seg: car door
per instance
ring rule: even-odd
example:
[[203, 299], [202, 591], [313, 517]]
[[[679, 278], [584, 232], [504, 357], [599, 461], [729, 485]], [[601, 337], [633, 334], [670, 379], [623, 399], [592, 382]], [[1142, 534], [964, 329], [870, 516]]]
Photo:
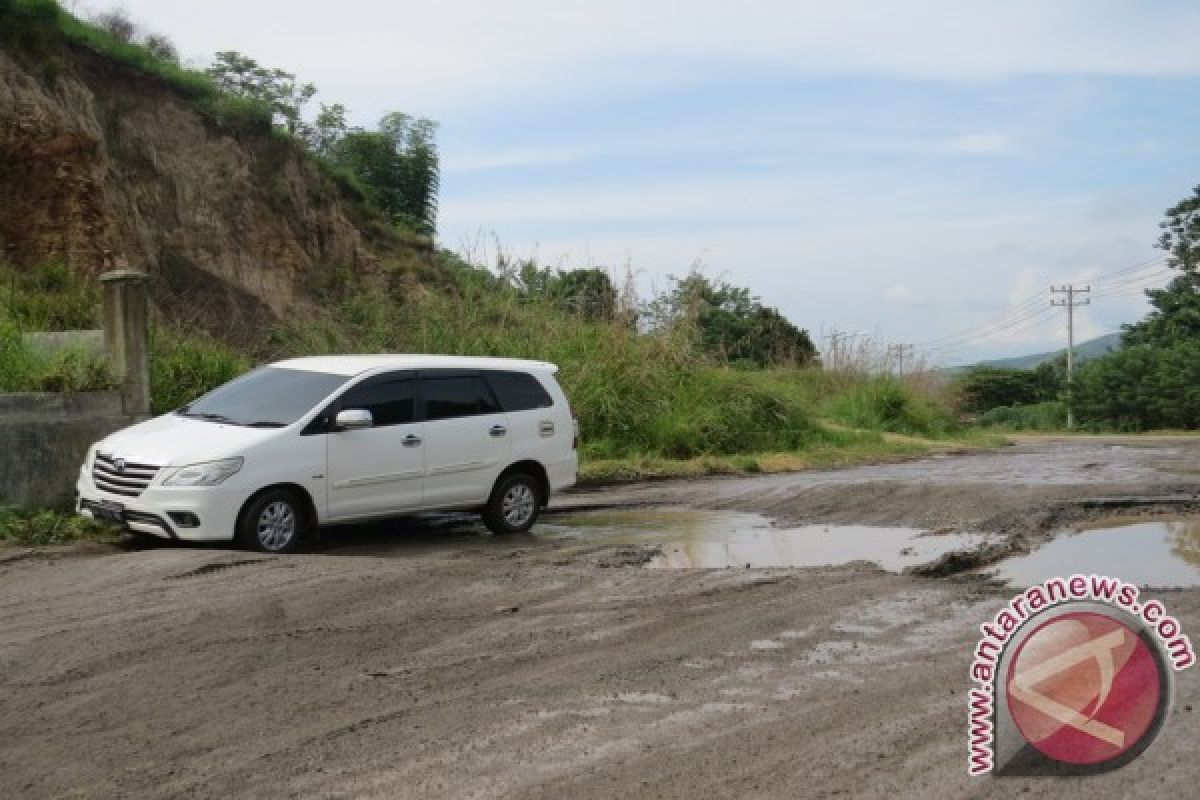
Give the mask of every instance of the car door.
[[507, 420], [491, 390], [478, 373], [442, 370], [420, 372], [420, 392], [423, 408], [426, 465], [425, 506], [432, 507], [468, 506], [485, 502], [499, 473], [509, 462], [511, 447]]
[[330, 420], [341, 410], [360, 409], [372, 413], [372, 425], [368, 428], [352, 430], [331, 429], [326, 435], [327, 449], [328, 516], [331, 520], [379, 516], [418, 508], [423, 503], [425, 460], [423, 425], [417, 418], [417, 387], [415, 375], [409, 372], [372, 377], [346, 391], [331, 410]]
[[511, 461], [533, 460], [546, 465], [561, 459], [564, 450], [569, 450], [574, 433], [572, 425], [563, 424], [562, 418], [566, 415], [556, 408], [552, 396], [535, 376], [527, 372], [508, 370], [483, 370], [482, 375], [492, 389], [507, 417], [509, 429], [509, 437], [512, 443]]

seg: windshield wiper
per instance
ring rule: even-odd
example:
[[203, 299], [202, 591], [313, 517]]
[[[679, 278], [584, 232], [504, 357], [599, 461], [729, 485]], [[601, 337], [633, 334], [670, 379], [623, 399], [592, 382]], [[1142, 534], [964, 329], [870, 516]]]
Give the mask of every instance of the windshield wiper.
[[245, 424], [246, 427], [259, 428], [279, 428], [286, 427], [288, 423], [270, 420], [261, 420]]
[[193, 418], [198, 418], [213, 422], [238, 425], [239, 423], [223, 415], [214, 413], [204, 412], [182, 412], [182, 416]]

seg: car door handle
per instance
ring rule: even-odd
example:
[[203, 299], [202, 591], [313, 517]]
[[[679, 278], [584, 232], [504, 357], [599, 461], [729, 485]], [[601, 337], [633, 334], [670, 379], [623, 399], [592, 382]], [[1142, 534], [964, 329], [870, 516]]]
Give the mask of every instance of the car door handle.
[[419, 446], [422, 442], [422, 438], [412, 434], [408, 434], [402, 441], [403, 446], [408, 447], [414, 447]]
[[505, 436], [507, 432], [507, 428], [505, 426], [496, 424], [490, 430], [490, 435], [494, 437], [500, 437]]

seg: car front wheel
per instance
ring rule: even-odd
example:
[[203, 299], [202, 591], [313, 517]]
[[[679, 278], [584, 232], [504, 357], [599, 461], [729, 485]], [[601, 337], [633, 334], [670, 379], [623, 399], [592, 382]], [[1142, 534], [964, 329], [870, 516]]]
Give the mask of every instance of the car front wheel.
[[310, 524], [307, 507], [294, 492], [284, 489], [276, 489], [265, 492], [252, 500], [244, 510], [239, 523], [238, 540], [242, 546], [261, 552], [278, 554], [293, 552], [299, 548], [309, 531]]

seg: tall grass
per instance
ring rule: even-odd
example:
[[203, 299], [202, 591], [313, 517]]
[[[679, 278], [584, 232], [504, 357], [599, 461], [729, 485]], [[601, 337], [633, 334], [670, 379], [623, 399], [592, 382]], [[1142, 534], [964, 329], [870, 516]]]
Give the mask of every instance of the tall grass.
[[979, 424], [988, 427], [1018, 431], [1038, 431], [1049, 432], [1066, 430], [1067, 412], [1065, 403], [1060, 401], [1049, 401], [1040, 403], [992, 408], [980, 415], [978, 419]]
[[81, 349], [67, 349], [52, 353], [41, 353], [27, 346], [23, 338], [25, 332], [96, 328], [99, 315], [99, 296], [93, 284], [62, 264], [49, 264], [37, 270], [22, 272], [0, 267], [0, 391], [82, 391], [113, 386], [113, 379], [105, 359], [88, 353]]
[[156, 328], [151, 333], [151, 404], [153, 413], [160, 414], [180, 407], [213, 388], [228, 381], [249, 369], [251, 362], [246, 356], [205, 335], [168, 328]]
[[695, 338], [679, 331], [640, 332], [627, 322], [588, 322], [492, 283], [460, 279], [454, 291], [435, 291], [416, 283], [399, 283], [387, 292], [359, 292], [299, 323], [275, 330], [267, 356], [356, 352], [412, 352], [531, 358], [554, 362], [561, 368], [559, 377], [580, 419], [588, 457], [613, 458], [637, 453], [684, 459], [704, 455], [798, 450], [829, 441], [821, 422], [824, 417], [854, 428], [939, 436], [955, 429], [954, 411], [947, 397], [892, 378], [847, 370], [833, 373], [816, 368], [741, 369], [717, 362], [697, 349]]
[[[554, 362], [584, 431], [585, 455], [595, 460], [641, 455], [675, 459], [843, 447], [865, 433], [895, 432], [938, 438], [956, 430], [953, 401], [931, 383], [848, 369], [795, 368], [751, 369], [729, 365], [704, 352], [688, 324], [643, 332], [623, 314], [618, 321], [586, 321], [538, 297], [528, 297], [486, 271], [446, 270], [437, 288], [408, 274], [394, 273], [387, 288], [340, 285], [328, 302], [267, 331], [253, 351], [242, 351], [197, 332], [159, 324], [151, 334], [151, 382], [153, 410], [160, 413], [178, 407], [258, 363], [291, 356], [357, 352], [430, 353], [528, 358]], [[104, 384], [106, 378], [61, 362], [51, 368], [21, 347], [15, 330], [90, 324], [100, 300], [93, 281], [52, 266], [23, 275], [0, 271], [0, 278], [20, 287], [7, 307], [0, 388], [11, 390], [59, 386], [75, 389]]]

